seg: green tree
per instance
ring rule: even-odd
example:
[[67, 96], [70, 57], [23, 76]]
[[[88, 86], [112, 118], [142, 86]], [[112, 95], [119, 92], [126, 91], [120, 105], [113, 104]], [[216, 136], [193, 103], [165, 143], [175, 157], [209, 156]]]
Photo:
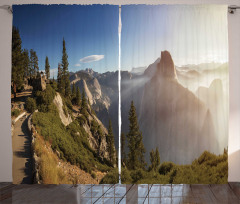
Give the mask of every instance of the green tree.
[[143, 142], [142, 132], [140, 132], [140, 134], [138, 138], [137, 139], [136, 145], [138, 148], [139, 154], [139, 158], [140, 168], [145, 169], [145, 168], [147, 164], [145, 161], [145, 159], [144, 155], [146, 151], [145, 152], [145, 148]]
[[21, 45], [22, 43], [19, 31], [16, 27], [13, 27], [12, 36], [12, 85], [14, 96], [15, 99], [17, 90], [20, 90], [23, 85], [24, 79], [24, 73], [23, 58]]
[[160, 164], [160, 158], [159, 153], [157, 147], [155, 151], [153, 149], [150, 153], [150, 158], [151, 164], [149, 168], [149, 170], [153, 170], [156, 171]]
[[107, 139], [108, 137], [107, 141], [109, 156], [110, 158], [110, 162], [114, 165], [116, 161], [115, 160], [115, 152], [114, 141], [114, 137], [113, 133], [111, 120], [109, 120], [108, 134]]
[[30, 77], [35, 76], [36, 78], [38, 71], [39, 73], [38, 58], [36, 52], [32, 49], [30, 51]]
[[72, 94], [71, 95], [72, 99], [75, 99], [76, 97], [76, 87], [74, 82], [72, 85]]
[[80, 105], [81, 103], [81, 96], [79, 87], [77, 87], [76, 98], [76, 105]]
[[29, 54], [27, 49], [24, 49], [23, 54], [23, 59], [24, 73], [24, 77], [26, 78], [30, 76], [30, 63]]
[[37, 109], [36, 100], [33, 98], [28, 97], [26, 103], [26, 110], [31, 113], [35, 111]]
[[69, 72], [66, 77], [65, 88], [65, 96], [69, 98], [71, 97], [71, 90], [69, 76]]
[[64, 83], [63, 85], [64, 82], [62, 74], [62, 70], [60, 62], [58, 65], [58, 69], [57, 84], [58, 92], [62, 94], [64, 94]]
[[128, 168], [131, 169], [143, 168], [144, 169], [146, 165], [145, 158], [144, 160], [145, 149], [142, 140], [142, 134], [139, 128], [137, 116], [133, 101], [132, 100], [129, 114], [129, 123], [130, 121], [129, 128], [129, 132], [127, 135], [129, 152], [128, 155]]
[[157, 168], [158, 168], [160, 164], [160, 155], [158, 149], [159, 148], [156, 148], [155, 153], [156, 169]]
[[51, 110], [51, 106], [53, 102], [53, 100], [56, 94], [55, 90], [52, 88], [50, 84], [47, 84], [46, 89], [43, 91], [37, 91], [36, 94], [36, 99], [38, 110], [41, 112], [49, 112]]
[[126, 159], [125, 144], [125, 139], [126, 141], [125, 136], [125, 134], [123, 133], [121, 133], [121, 153], [122, 161], [125, 165], [126, 163]]
[[68, 56], [66, 50], [66, 46], [65, 41], [63, 38], [63, 42], [62, 59], [62, 75], [63, 79], [64, 94], [66, 97], [70, 97], [71, 93], [70, 82], [69, 77], [68, 64], [69, 66], [68, 60]]
[[48, 58], [46, 55], [45, 64], [45, 70], [46, 78], [49, 79], [50, 77], [50, 67]]
[[86, 116], [87, 116], [87, 111], [88, 107], [87, 102], [85, 95], [85, 91], [83, 89], [82, 95], [81, 106], [80, 113]]
[[58, 91], [57, 83], [54, 79], [54, 76], [52, 80], [50, 80], [50, 84], [52, 88], [56, 91]]
[[29, 67], [30, 65], [29, 69], [30, 73], [29, 74], [31, 79], [33, 77], [34, 73], [34, 51], [32, 48], [30, 51], [30, 62]]

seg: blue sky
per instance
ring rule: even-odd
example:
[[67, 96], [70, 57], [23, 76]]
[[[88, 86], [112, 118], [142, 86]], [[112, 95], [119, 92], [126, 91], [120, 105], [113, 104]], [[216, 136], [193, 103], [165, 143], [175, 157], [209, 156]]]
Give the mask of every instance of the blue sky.
[[17, 5], [13, 7], [14, 14], [13, 25], [19, 28], [22, 41], [22, 47], [29, 50], [34, 49], [37, 53], [39, 60], [39, 66], [41, 70], [44, 69], [45, 63], [45, 57], [48, 56], [50, 62], [50, 66], [56, 77], [58, 63], [61, 62], [62, 52], [62, 41], [64, 36], [68, 55], [69, 67], [69, 71], [75, 71], [87, 68], [92, 68], [96, 71], [101, 72], [116, 70], [118, 67], [118, 6], [102, 5], [85, 6], [75, 5], [52, 5], [48, 6], [44, 5]]
[[[122, 70], [130, 70], [134, 67], [140, 67], [147, 66], [155, 61], [160, 55], [162, 50], [169, 50], [176, 65], [196, 64], [208, 62], [228, 62], [227, 10], [227, 6], [217, 5], [156, 5], [152, 6], [146, 5], [126, 5], [122, 7], [122, 41], [121, 45], [122, 55]], [[13, 24], [19, 28], [23, 47], [29, 50], [34, 49], [37, 53], [39, 60], [39, 65], [40, 69], [44, 69], [45, 57], [49, 57], [50, 65], [56, 76], [58, 63], [61, 62], [62, 50], [62, 40], [64, 36], [66, 43], [67, 51], [69, 58], [69, 71], [76, 71], [87, 68], [91, 68], [99, 72], [114, 71], [118, 69], [118, 6], [110, 5], [52, 5], [48, 6], [44, 5], [18, 5], [13, 7], [14, 13]]]

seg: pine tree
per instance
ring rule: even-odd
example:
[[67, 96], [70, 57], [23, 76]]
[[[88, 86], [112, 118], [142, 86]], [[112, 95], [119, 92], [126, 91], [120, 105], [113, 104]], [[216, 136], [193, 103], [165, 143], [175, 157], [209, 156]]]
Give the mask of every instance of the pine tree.
[[45, 70], [46, 78], [49, 79], [50, 77], [50, 67], [48, 58], [46, 55], [45, 64]]
[[160, 157], [159, 153], [158, 148], [156, 148], [155, 153], [156, 169], [160, 164]]
[[38, 71], [39, 73], [38, 58], [36, 52], [32, 49], [30, 51], [30, 77], [35, 76], [36, 78]]
[[130, 169], [145, 168], [146, 163], [145, 162], [144, 157], [145, 149], [142, 140], [142, 134], [139, 129], [138, 121], [135, 107], [134, 106], [133, 102], [132, 100], [129, 114], [129, 123], [130, 121], [129, 128], [129, 132], [127, 135], [129, 152], [128, 155], [128, 168]]
[[66, 74], [68, 75], [64, 78], [66, 79], [65, 84], [65, 96], [70, 98], [71, 96], [71, 90], [69, 77], [69, 73]]
[[154, 170], [155, 172], [160, 164], [160, 158], [158, 148], [156, 148], [155, 152], [153, 149], [150, 153], [150, 160], [151, 164], [149, 168], [149, 170]]
[[85, 96], [85, 92], [83, 89], [82, 95], [81, 106], [80, 113], [86, 116], [88, 115], [87, 109], [88, 109], [87, 101]]
[[24, 49], [23, 54], [23, 59], [24, 73], [24, 77], [26, 78], [30, 76], [30, 61], [28, 51], [27, 49]]
[[29, 76], [30, 74], [30, 78], [32, 78], [34, 74], [34, 52], [32, 48], [30, 51], [30, 65], [29, 63], [30, 67], [30, 69], [29, 72], [30, 70]]
[[58, 92], [62, 94], [64, 94], [64, 90], [63, 83], [64, 83], [62, 75], [62, 70], [60, 62], [58, 65], [58, 69], [57, 84]]
[[74, 82], [72, 85], [72, 90], [71, 97], [74, 101], [76, 97], [76, 87]]
[[145, 169], [146, 165], [147, 165], [145, 161], [144, 155], [146, 151], [145, 150], [142, 139], [143, 139], [142, 134], [142, 132], [140, 132], [140, 134], [137, 140], [136, 145], [138, 147], [139, 155], [139, 165], [140, 165], [139, 167], [143, 169]]
[[[76, 98], [76, 105], [80, 105], [81, 103], [81, 96], [79, 87], [77, 87]], [[74, 84], [74, 86], [75, 86], [75, 85]]]
[[12, 86], [13, 84], [14, 99], [16, 96], [16, 92], [22, 87], [24, 80], [24, 74], [23, 57], [21, 45], [22, 43], [19, 31], [16, 27], [13, 27], [12, 36]]
[[151, 164], [149, 168], [149, 170], [153, 170], [155, 166], [155, 153], [153, 149], [152, 149], [150, 153], [150, 160]]
[[70, 97], [71, 93], [70, 82], [69, 78], [68, 65], [69, 65], [68, 60], [68, 56], [66, 50], [65, 40], [63, 38], [63, 42], [62, 59], [62, 73], [64, 84], [64, 94], [66, 97]]
[[38, 57], [37, 56], [36, 51], [34, 51], [34, 75], [36, 76], [39, 71], [38, 61]]
[[107, 139], [108, 149], [110, 161], [114, 166], [115, 163], [115, 157], [114, 159], [115, 154], [114, 141], [114, 137], [113, 133], [111, 120], [109, 120], [108, 134], [107, 138], [109, 139]]
[[149, 154], [150, 154], [150, 159], [151, 165], [149, 167], [149, 171], [153, 170], [155, 165], [155, 153], [153, 149], [152, 150]]
[[121, 133], [121, 153], [122, 161], [125, 165], [126, 163], [126, 159], [125, 144], [125, 134], [123, 133]]

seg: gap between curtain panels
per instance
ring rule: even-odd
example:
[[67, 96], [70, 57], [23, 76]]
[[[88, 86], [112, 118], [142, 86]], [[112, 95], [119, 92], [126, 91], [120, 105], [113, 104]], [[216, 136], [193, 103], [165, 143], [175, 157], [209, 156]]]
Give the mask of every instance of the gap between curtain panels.
[[118, 74], [118, 85], [119, 97], [119, 101], [118, 108], [119, 106], [118, 113], [118, 119], [119, 137], [118, 154], [118, 161], [119, 179], [119, 184], [121, 184], [121, 122], [122, 124], [121, 119], [121, 32], [122, 28], [121, 15], [121, 5], [119, 5], [119, 23], [118, 28], [119, 46], [119, 51]]

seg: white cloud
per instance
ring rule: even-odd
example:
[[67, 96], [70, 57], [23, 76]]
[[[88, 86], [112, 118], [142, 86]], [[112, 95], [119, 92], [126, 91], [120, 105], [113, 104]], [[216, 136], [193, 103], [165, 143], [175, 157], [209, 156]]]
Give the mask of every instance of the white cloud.
[[93, 62], [94, 61], [98, 61], [104, 58], [104, 55], [91, 55], [86, 57], [85, 57], [81, 59], [80, 58], [80, 62], [85, 63]]
[[82, 66], [80, 65], [82, 64], [76, 64], [73, 66], [78, 67]]
[[57, 76], [58, 68], [52, 68], [54, 69], [50, 69], [50, 78], [54, 78], [52, 77], [56, 78]]

